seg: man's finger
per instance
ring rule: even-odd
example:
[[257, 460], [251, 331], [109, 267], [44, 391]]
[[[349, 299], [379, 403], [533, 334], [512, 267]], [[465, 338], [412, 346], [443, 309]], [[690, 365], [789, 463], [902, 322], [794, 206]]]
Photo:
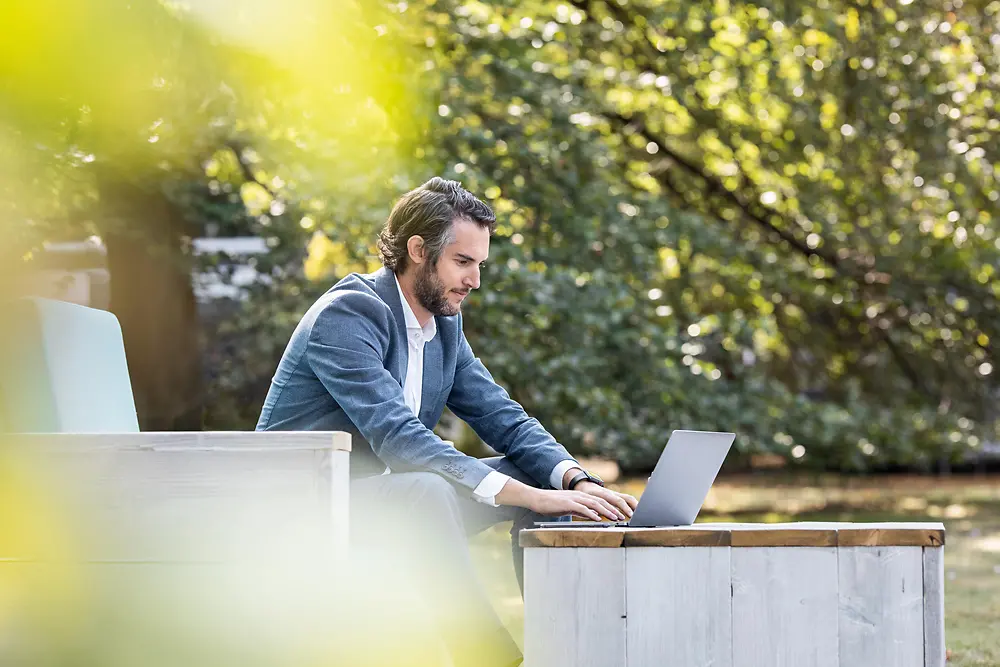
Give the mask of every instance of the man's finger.
[[593, 510], [581, 503], [575, 503], [573, 510], [577, 515], [596, 521], [600, 521], [600, 516]]
[[584, 498], [597, 510], [603, 514], [608, 519], [617, 521], [623, 518], [611, 504], [602, 498], [589, 494], [585, 494]]
[[573, 502], [570, 507], [570, 511], [574, 514], [583, 518], [591, 520], [599, 520], [599, 517], [596, 512], [581, 503]]
[[632, 509], [622, 495], [614, 491], [605, 490], [605, 495], [601, 496], [604, 497], [617, 507], [626, 517], [631, 517], [632, 513]]
[[620, 493], [617, 491], [612, 491], [616, 498], [620, 499], [622, 503], [626, 504], [629, 508], [634, 510], [639, 501], [634, 498], [626, 493]]
[[622, 518], [629, 518], [632, 514], [632, 509], [622, 495], [612, 490], [607, 489], [600, 487], [596, 487], [591, 493], [613, 505], [620, 514]]
[[613, 505], [605, 499], [594, 496], [602, 513], [608, 518], [616, 521], [622, 519], [622, 517]]

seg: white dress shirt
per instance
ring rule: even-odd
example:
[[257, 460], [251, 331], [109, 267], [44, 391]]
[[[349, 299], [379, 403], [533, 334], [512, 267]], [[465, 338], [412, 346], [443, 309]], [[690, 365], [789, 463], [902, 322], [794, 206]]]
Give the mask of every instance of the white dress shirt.
[[[434, 339], [437, 332], [435, 317], [431, 317], [424, 326], [420, 325], [397, 280], [397, 286], [406, 324], [408, 348], [408, 360], [406, 374], [403, 385], [404, 402], [413, 412], [415, 416], [419, 416], [422, 397], [424, 345]], [[510, 477], [497, 471], [491, 471], [474, 490], [474, 496], [477, 501], [496, 507], [495, 497], [503, 488]], [[574, 459], [566, 459], [557, 464], [550, 475], [550, 484], [552, 488], [561, 489], [563, 477], [566, 471], [573, 467], [580, 467]], [[386, 467], [385, 475], [391, 471]]]

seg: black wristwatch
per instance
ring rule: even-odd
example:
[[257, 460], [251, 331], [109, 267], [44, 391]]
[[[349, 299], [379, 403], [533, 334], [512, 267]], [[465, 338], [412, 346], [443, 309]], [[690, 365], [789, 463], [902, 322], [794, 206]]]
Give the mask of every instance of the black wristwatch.
[[567, 485], [567, 490], [574, 490], [575, 486], [584, 481], [590, 481], [600, 486], [604, 487], [605, 485], [602, 479], [595, 475], [590, 473], [585, 470], [582, 470], [572, 478]]

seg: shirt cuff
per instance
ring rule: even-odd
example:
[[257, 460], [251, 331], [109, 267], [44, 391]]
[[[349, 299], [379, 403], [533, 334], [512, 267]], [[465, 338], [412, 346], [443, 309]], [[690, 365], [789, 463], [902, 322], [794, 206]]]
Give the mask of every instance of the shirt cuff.
[[562, 480], [566, 472], [573, 467], [578, 467], [582, 469], [582, 466], [576, 461], [572, 459], [566, 459], [557, 464], [554, 468], [550, 476], [550, 486], [554, 489], [561, 490], [563, 489]]
[[473, 491], [475, 500], [494, 507], [498, 506], [495, 501], [495, 497], [504, 487], [510, 477], [497, 471], [491, 471], [479, 484]]

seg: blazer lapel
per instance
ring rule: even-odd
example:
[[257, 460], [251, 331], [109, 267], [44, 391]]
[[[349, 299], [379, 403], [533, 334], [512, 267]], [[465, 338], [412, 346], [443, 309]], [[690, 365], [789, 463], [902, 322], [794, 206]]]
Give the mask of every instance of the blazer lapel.
[[421, 421], [427, 424], [436, 420], [436, 416], [440, 415], [441, 409], [440, 400], [443, 387], [443, 350], [441, 340], [440, 330], [438, 330], [437, 335], [424, 346], [423, 380], [420, 416]]
[[[374, 274], [375, 291], [379, 296], [389, 307], [395, 321], [397, 335], [395, 348], [396, 364], [396, 375], [401, 387], [405, 381], [408, 359], [407, 333], [404, 314], [394, 273], [383, 267]], [[387, 366], [391, 373], [391, 367]]]

